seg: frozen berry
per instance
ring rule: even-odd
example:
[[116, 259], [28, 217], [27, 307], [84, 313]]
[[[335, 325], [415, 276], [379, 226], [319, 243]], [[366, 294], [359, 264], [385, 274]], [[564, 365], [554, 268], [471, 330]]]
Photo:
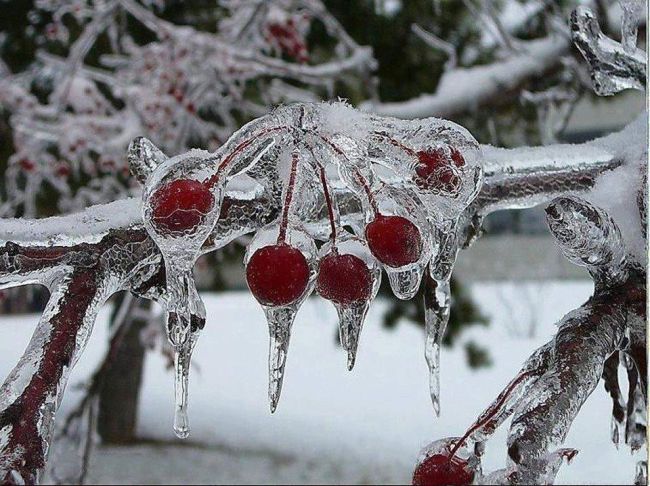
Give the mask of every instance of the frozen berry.
[[460, 152], [455, 149], [451, 149], [451, 158], [441, 149], [431, 149], [417, 152], [418, 160], [418, 165], [416, 168], [416, 181], [418, 185], [423, 188], [429, 189], [433, 188], [443, 190], [447, 192], [455, 192], [460, 184], [460, 179], [453, 167], [461, 167], [466, 163]]
[[423, 461], [417, 465], [413, 475], [412, 482], [413, 486], [464, 485], [470, 485], [474, 477], [474, 472], [469, 466], [467, 461], [455, 456], [450, 459], [448, 455], [444, 454], [435, 454], [428, 457]]
[[347, 254], [330, 253], [321, 259], [319, 266], [317, 284], [317, 291], [324, 298], [339, 304], [348, 305], [356, 302], [369, 300], [372, 289], [372, 280], [370, 271], [364, 261], [355, 255]]
[[246, 276], [249, 287], [254, 296], [262, 305], [286, 305], [297, 301], [304, 293], [308, 285], [310, 272], [309, 266], [305, 257], [299, 250], [286, 244], [280, 244], [263, 247], [256, 250], [248, 262], [246, 269]]
[[172, 233], [179, 233], [194, 229], [200, 224], [205, 216], [212, 208], [214, 204], [214, 197], [208, 186], [196, 180], [184, 179], [178, 179], [164, 185], [155, 191], [151, 199], [153, 221], [157, 228]]
[[54, 171], [57, 176], [61, 178], [67, 178], [70, 174], [70, 168], [67, 164], [63, 163], [59, 163], [55, 168]]
[[422, 250], [422, 242], [419, 230], [412, 222], [402, 216], [390, 216], [379, 215], [365, 227], [365, 233], [369, 248], [374, 256], [381, 262], [391, 267], [399, 267], [416, 262], [420, 257]]

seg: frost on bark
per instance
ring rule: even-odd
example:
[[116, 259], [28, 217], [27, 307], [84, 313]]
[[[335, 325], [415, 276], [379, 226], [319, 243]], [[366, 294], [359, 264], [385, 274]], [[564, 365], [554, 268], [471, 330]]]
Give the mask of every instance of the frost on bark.
[[[174, 357], [176, 395], [174, 429], [181, 438], [190, 434], [187, 388], [192, 351], [206, 322], [205, 309], [191, 274], [198, 256], [219, 249], [240, 236], [254, 233], [245, 257], [247, 282], [266, 315], [269, 332], [269, 399], [272, 412], [278, 405], [288, 357], [291, 329], [300, 304], [315, 290], [337, 308], [348, 369], [353, 367], [359, 348], [363, 322], [384, 271], [397, 298], [410, 299], [424, 278], [426, 315], [425, 357], [430, 368], [430, 391], [436, 413], [440, 412], [439, 347], [448, 316], [450, 278], [458, 252], [479, 237], [482, 218], [493, 211], [547, 204], [548, 226], [568, 260], [588, 268], [596, 286], [592, 299], [563, 318], [556, 337], [533, 353], [515, 377], [462, 437], [438, 440], [422, 453], [413, 482], [550, 483], [565, 459], [570, 460], [578, 451], [560, 447], [578, 410], [603, 377], [614, 402], [614, 425], [632, 448], [644, 446], [647, 375], [645, 356], [645, 179], [638, 175], [645, 169], [647, 124], [644, 116], [616, 134], [579, 145], [556, 145], [508, 150], [479, 145], [465, 128], [438, 118], [407, 121], [362, 113], [342, 103], [298, 103], [280, 107], [240, 128], [214, 152], [192, 150], [171, 157], [146, 138], [136, 136], [127, 151], [131, 171], [142, 186], [142, 196], [96, 205], [80, 213], [40, 220], [1, 219], [0, 284], [3, 288], [37, 282], [51, 289], [50, 302], [25, 353], [3, 385], [0, 397], [0, 479], [7, 483], [34, 482], [41, 478], [52, 435], [55, 414], [71, 367], [82, 352], [99, 306], [120, 289], [161, 303], [166, 311], [165, 329]], [[507, 468], [483, 475], [479, 460], [487, 439], [509, 416], [513, 417], [508, 443]], [[623, 397], [616, 381], [614, 355], [625, 365], [630, 383], [628, 397]], [[126, 325], [116, 329], [115, 340], [127, 329]]]

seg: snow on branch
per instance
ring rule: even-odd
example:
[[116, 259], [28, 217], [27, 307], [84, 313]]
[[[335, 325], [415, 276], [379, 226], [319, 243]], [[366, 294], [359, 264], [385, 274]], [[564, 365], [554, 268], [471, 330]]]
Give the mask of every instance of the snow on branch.
[[[485, 105], [494, 105], [507, 98], [518, 95], [530, 81], [555, 72], [569, 69], [565, 61], [566, 55], [570, 53], [571, 43], [566, 27], [563, 23], [563, 15], [555, 8], [542, 2], [533, 1], [525, 4], [508, 0], [498, 6], [483, 0], [464, 0], [463, 5], [476, 23], [485, 27], [476, 32], [480, 39], [476, 51], [465, 52], [458, 61], [454, 45], [417, 25], [412, 26], [413, 33], [433, 49], [443, 51], [449, 57], [434, 93], [421, 95], [405, 101], [385, 102], [367, 101], [360, 106], [363, 110], [381, 115], [408, 119], [435, 116], [453, 118], [459, 115], [475, 111]], [[523, 27], [535, 19], [540, 20], [546, 25], [547, 35], [531, 40], [518, 39]], [[493, 60], [486, 64], [472, 65], [479, 52], [492, 56]]]
[[422, 95], [406, 101], [378, 103], [366, 102], [361, 105], [361, 109], [384, 116], [393, 116], [407, 119], [431, 116], [451, 117], [455, 115], [473, 111], [488, 103], [492, 104], [499, 99], [521, 89], [528, 80], [539, 77], [558, 66], [562, 56], [569, 51], [570, 42], [558, 34], [547, 38], [518, 43], [521, 52], [504, 60], [485, 65], [470, 67], [457, 67], [444, 72], [440, 80], [435, 94]]

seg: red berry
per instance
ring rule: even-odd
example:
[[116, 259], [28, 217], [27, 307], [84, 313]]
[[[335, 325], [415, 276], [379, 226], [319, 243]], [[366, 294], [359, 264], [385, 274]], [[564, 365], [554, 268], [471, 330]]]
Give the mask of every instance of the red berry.
[[470, 485], [474, 477], [474, 472], [469, 466], [467, 461], [456, 456], [450, 459], [448, 455], [442, 454], [435, 454], [428, 457], [416, 467], [412, 480], [413, 486], [464, 485]]
[[70, 174], [70, 169], [68, 165], [64, 163], [61, 163], [56, 166], [55, 170], [55, 174], [59, 177], [63, 178], [67, 178]]
[[26, 158], [24, 158], [19, 161], [20, 166], [23, 170], [27, 172], [31, 172], [35, 170], [36, 166], [32, 161]]
[[277, 244], [263, 247], [255, 251], [248, 263], [246, 269], [246, 276], [249, 287], [254, 296], [262, 305], [285, 305], [295, 302], [303, 295], [308, 285], [310, 272], [309, 266], [305, 257], [299, 250], [286, 244]]
[[374, 256], [381, 262], [391, 267], [399, 267], [416, 262], [420, 257], [422, 250], [422, 242], [419, 229], [405, 217], [377, 215], [375, 219], [365, 227], [365, 233], [369, 248]]
[[199, 181], [187, 179], [178, 179], [164, 185], [155, 191], [151, 199], [153, 218], [153, 222], [159, 229], [173, 233], [179, 233], [194, 229], [201, 223], [205, 215], [210, 211], [214, 204], [214, 197], [208, 186]]
[[339, 304], [348, 305], [356, 302], [369, 300], [372, 289], [372, 281], [371, 274], [365, 262], [357, 256], [349, 254], [328, 253], [320, 262], [317, 283], [317, 291], [324, 298]]
[[460, 184], [460, 179], [453, 167], [462, 167], [465, 163], [463, 156], [457, 149], [451, 148], [451, 158], [441, 149], [433, 149], [417, 152], [418, 160], [419, 164], [416, 168], [416, 181], [419, 186], [423, 188], [435, 188], [451, 192], [455, 192], [458, 188]]

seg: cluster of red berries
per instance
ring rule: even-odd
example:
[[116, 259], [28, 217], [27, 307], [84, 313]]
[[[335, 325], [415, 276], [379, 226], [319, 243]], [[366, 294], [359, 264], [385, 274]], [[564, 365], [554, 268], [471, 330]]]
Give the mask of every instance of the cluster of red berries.
[[448, 152], [442, 148], [429, 149], [417, 152], [418, 164], [416, 168], [416, 182], [418, 186], [424, 189], [437, 189], [452, 194], [458, 192], [461, 184], [461, 180], [458, 170], [465, 165], [465, 160], [462, 154], [455, 147], [450, 147]]
[[277, 23], [270, 23], [267, 27], [267, 39], [277, 44], [281, 51], [291, 58], [295, 59], [300, 63], [304, 63], [308, 61], [308, 51], [307, 46], [295, 26], [293, 19], [288, 19], [285, 24]]
[[[248, 262], [246, 271], [247, 281], [253, 295], [264, 305], [286, 305], [297, 301], [305, 292], [309, 284], [310, 270], [307, 260], [301, 251], [284, 242], [265, 246], [255, 251]], [[151, 197], [152, 219], [157, 228], [171, 234], [181, 234], [193, 231], [203, 221], [205, 216], [214, 206], [214, 197], [208, 185], [199, 181], [188, 179], [178, 179], [161, 186]], [[372, 277], [368, 265], [356, 255], [339, 253], [335, 247], [320, 260], [316, 288], [322, 297], [344, 306], [369, 299], [372, 291]], [[366, 227], [365, 234], [369, 249], [374, 257], [386, 266], [397, 268], [417, 262], [422, 254], [422, 238], [416, 225], [402, 216], [378, 214]]]
[[[254, 296], [264, 305], [286, 305], [297, 301], [306, 291], [309, 281], [309, 266], [305, 257], [301, 252], [285, 243], [262, 247], [254, 252], [248, 263], [246, 271], [247, 281]], [[316, 285], [317, 292], [324, 298], [340, 305], [347, 305], [368, 300], [371, 296], [373, 284], [371, 272], [366, 262], [354, 254], [348, 253], [339, 253], [335, 247], [321, 259], [319, 263]], [[422, 250], [422, 242], [419, 231], [413, 223], [400, 216], [378, 216], [366, 226], [366, 237], [370, 251], [380, 262], [391, 267], [399, 267], [416, 262], [420, 257]]]

